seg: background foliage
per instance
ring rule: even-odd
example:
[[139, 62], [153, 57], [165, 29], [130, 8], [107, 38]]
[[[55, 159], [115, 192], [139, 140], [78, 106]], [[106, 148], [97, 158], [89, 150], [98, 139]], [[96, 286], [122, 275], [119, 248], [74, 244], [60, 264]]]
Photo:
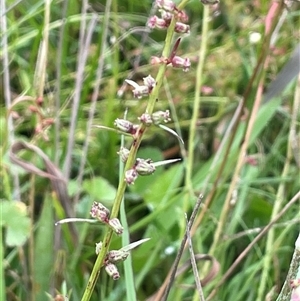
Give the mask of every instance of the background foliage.
[[[0, 53], [3, 61], [1, 96], [1, 224], [5, 231], [1, 235], [1, 300], [50, 300], [58, 294], [68, 295], [71, 300], [80, 300], [95, 260], [95, 244], [103, 237], [104, 227], [98, 224], [53, 225], [56, 221], [69, 216], [66, 210], [68, 203], [74, 216], [87, 218], [93, 201], [99, 201], [111, 209], [119, 180], [119, 161], [117, 153], [122, 139], [117, 133], [92, 128], [89, 133], [87, 129], [93, 104], [96, 112], [91, 124], [113, 127], [114, 120], [122, 117], [128, 107], [127, 118], [135, 122], [146, 108], [147, 100], [134, 100], [129, 87], [123, 85], [125, 79], [131, 77], [138, 82], [150, 73], [155, 78], [158, 67], [149, 64], [151, 56], [160, 56], [166, 33], [155, 30], [148, 33], [145, 26], [152, 9], [152, 1], [112, 1], [109, 20], [105, 20], [107, 3], [103, 1], [37, 1], [33, 3], [24, 0], [18, 3], [7, 1], [3, 16], [5, 22]], [[186, 6], [191, 32], [182, 39], [177, 54], [191, 59], [192, 66], [190, 72], [168, 68], [155, 110], [171, 109], [172, 121], [168, 126], [177, 131], [186, 143], [182, 146], [171, 134], [154, 127], [147, 131], [139, 151], [139, 157], [150, 158], [154, 161], [181, 157], [182, 161], [166, 168], [161, 167], [150, 177], [141, 177], [127, 189], [124, 202], [130, 240], [135, 241], [149, 236], [151, 240], [131, 252], [131, 257], [137, 300], [148, 300], [161, 286], [171, 267], [185, 230], [184, 212], [190, 214], [198, 195], [207, 186], [203, 205], [217, 178], [216, 191], [193, 236], [194, 253], [210, 253], [221, 265], [216, 278], [204, 287], [204, 295], [208, 295], [241, 252], [249, 245], [261, 228], [267, 225], [274, 216], [275, 201], [281, 198], [278, 213], [299, 190], [299, 145], [289, 150], [300, 134], [289, 139], [292, 123], [299, 131], [299, 115], [292, 113], [298, 102], [294, 83], [290, 85], [275, 98], [261, 105], [252, 133], [245, 161], [225, 219], [221, 220], [224, 201], [232, 180], [248, 115], [252, 112], [259, 81], [254, 84], [245, 110], [221, 175], [216, 175], [225, 153], [217, 154], [218, 149], [258, 61], [264, 39], [265, 19], [270, 5], [269, 1], [239, 1], [227, 0], [209, 8], [209, 29], [207, 37], [201, 36], [203, 7], [199, 1], [191, 0]], [[252, 249], [218, 291], [213, 300], [275, 300], [285, 280], [299, 229], [299, 203], [295, 203], [273, 227], [273, 237], [264, 236]], [[51, 184], [51, 180], [26, 171], [9, 160], [12, 143], [17, 140], [28, 142], [38, 147], [65, 175], [69, 171], [67, 186], [69, 199], [65, 205]], [[272, 82], [289, 58], [299, 39], [299, 3], [294, 3], [288, 10], [271, 52], [264, 82], [265, 89]], [[191, 183], [193, 192], [186, 197], [188, 186], [185, 180], [186, 164], [191, 120], [194, 108], [196, 74], [199, 48], [202, 42], [208, 43], [202, 76], [201, 106], [198, 112]], [[122, 265], [118, 265], [122, 277], [116, 283], [104, 273], [99, 277], [92, 300], [126, 300], [127, 284]], [[168, 300], [195, 300], [194, 275], [190, 269], [176, 278]], [[22, 159], [45, 171], [45, 162], [37, 153], [24, 149], [19, 154]], [[76, 122], [72, 125], [72, 117], [76, 96], [78, 100], [78, 114]], [[114, 235], [111, 250], [122, 247], [121, 239]], [[221, 238], [216, 240], [216, 229], [220, 220], [224, 223]], [[70, 162], [68, 166], [68, 140], [74, 138]], [[201, 277], [210, 269], [204, 264], [198, 263]], [[42, 45], [45, 28], [49, 29], [48, 44]], [[102, 75], [97, 74], [99, 56], [103, 61]], [[93, 102], [94, 87], [100, 83], [97, 99]], [[252, 42], [253, 33], [259, 33], [261, 39]], [[190, 257], [189, 252], [184, 251], [182, 263]], [[218, 154], [216, 168], [209, 168]], [[82, 170], [80, 164], [85, 155], [87, 159]], [[86, 152], [84, 146], [87, 138], [89, 145]], [[82, 39], [82, 30], [87, 33]], [[270, 265], [265, 264], [270, 257]]]

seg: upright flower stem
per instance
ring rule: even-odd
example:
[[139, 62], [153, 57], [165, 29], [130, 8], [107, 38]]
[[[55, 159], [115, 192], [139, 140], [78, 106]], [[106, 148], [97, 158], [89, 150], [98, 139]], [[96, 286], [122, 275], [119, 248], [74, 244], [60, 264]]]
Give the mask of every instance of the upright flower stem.
[[[127, 161], [125, 167], [124, 172], [121, 178], [113, 205], [110, 217], [113, 218], [117, 217], [119, 214], [120, 208], [126, 188], [125, 176], [125, 172], [130, 169], [131, 169], [135, 162], [137, 152], [147, 127], [141, 123], [134, 137], [133, 141]], [[113, 232], [112, 229], [107, 229], [103, 240], [103, 244], [101, 250], [98, 255], [91, 274], [86, 288], [81, 301], [89, 301], [91, 297], [98, 278], [100, 274], [104, 259], [109, 248]], [[155, 106], [156, 100], [158, 99], [159, 91], [162, 85], [164, 76], [166, 69], [166, 65], [162, 64], [159, 69], [156, 79], [156, 85], [153, 89], [150, 95], [146, 111], [148, 114], [152, 114]], [[170, 53], [171, 49], [172, 40], [174, 32], [175, 24], [175, 20], [173, 19], [167, 31], [164, 48], [162, 54], [163, 57], [168, 57]]]

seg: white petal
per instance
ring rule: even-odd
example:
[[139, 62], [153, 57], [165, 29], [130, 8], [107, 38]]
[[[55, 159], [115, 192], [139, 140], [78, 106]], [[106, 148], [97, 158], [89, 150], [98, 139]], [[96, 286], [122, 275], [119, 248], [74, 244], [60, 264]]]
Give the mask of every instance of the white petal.
[[139, 85], [135, 82], [131, 80], [127, 79], [125, 79], [125, 82], [130, 85], [137, 89], [139, 88]]

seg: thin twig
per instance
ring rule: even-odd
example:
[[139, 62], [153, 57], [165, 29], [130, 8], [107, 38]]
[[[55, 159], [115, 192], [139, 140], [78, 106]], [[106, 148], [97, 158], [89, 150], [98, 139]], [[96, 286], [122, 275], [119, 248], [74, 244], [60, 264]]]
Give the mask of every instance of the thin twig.
[[[178, 266], [182, 255], [184, 250], [187, 239], [187, 233], [185, 233], [173, 265], [169, 281], [164, 294], [161, 300], [162, 301], [166, 301], [168, 297], [171, 288], [173, 284]], [[197, 200], [188, 223], [188, 229], [192, 229], [191, 228], [195, 219], [201, 203], [203, 197], [204, 196], [200, 195]]]
[[[12, 102], [10, 87], [9, 62], [8, 50], [7, 27], [7, 20], [6, 15], [2, 15], [0, 19], [0, 24], [1, 30], [3, 34], [1, 42], [1, 46], [3, 47], [3, 74], [4, 94], [5, 104], [8, 111], [11, 106]], [[17, 201], [21, 201], [20, 185], [18, 173], [14, 172], [12, 175], [14, 184], [13, 189], [12, 199]], [[11, 145], [14, 141], [14, 128], [12, 116], [11, 114], [7, 114], [8, 144]], [[0, 12], [5, 12], [6, 8], [5, 4], [6, 0], [1, 0], [0, 5]]]
[[186, 229], [187, 241], [189, 246], [189, 250], [191, 259], [191, 263], [195, 279], [195, 281], [197, 289], [199, 296], [200, 301], [205, 301], [205, 300], [201, 283], [197, 267], [195, 256], [193, 249], [191, 237], [190, 232], [190, 230], [188, 226], [188, 221], [187, 216], [185, 213], [186, 223]]
[[83, 83], [84, 70], [88, 54], [89, 47], [92, 35], [91, 26], [87, 35], [85, 34], [86, 30], [86, 14], [88, 6], [88, 1], [84, 0], [82, 3], [80, 31], [79, 40], [79, 48], [77, 60], [78, 63], [76, 77], [75, 89], [72, 107], [71, 120], [69, 131], [69, 136], [66, 155], [64, 165], [64, 174], [67, 181], [69, 180], [71, 170], [71, 166], [73, 150], [75, 138], [75, 130], [76, 128], [78, 111], [80, 100], [81, 91]]
[[59, 156], [60, 154], [58, 150], [60, 146], [60, 107], [61, 103], [60, 101], [61, 93], [60, 95], [61, 83], [61, 78], [63, 47], [64, 37], [66, 21], [66, 17], [68, 5], [69, 0], [64, 0], [63, 3], [62, 14], [61, 19], [62, 17], [62, 23], [60, 27], [58, 44], [57, 49], [56, 75], [55, 98], [55, 125], [54, 123], [55, 131], [54, 146], [56, 151], [54, 153], [54, 161], [57, 166], [59, 166]]

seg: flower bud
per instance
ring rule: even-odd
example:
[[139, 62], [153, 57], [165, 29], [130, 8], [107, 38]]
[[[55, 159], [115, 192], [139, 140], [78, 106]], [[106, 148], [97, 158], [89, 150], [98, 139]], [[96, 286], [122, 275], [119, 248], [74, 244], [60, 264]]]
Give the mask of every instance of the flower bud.
[[138, 117], [139, 120], [146, 125], [149, 126], [153, 123], [152, 119], [150, 114], [146, 113], [142, 114], [141, 117]]
[[[130, 85], [134, 87], [135, 89], [131, 92], [133, 92], [134, 97], [139, 99], [143, 97], [144, 96], [148, 96], [149, 94], [152, 90], [153, 86], [148, 83], [148, 79], [149, 77], [152, 78], [151, 76], [146, 77], [148, 78], [144, 78], [144, 82], [146, 81], [145, 85], [140, 86], [139, 84], [134, 81], [130, 80], [131, 79], [126, 79], [125, 82]], [[153, 78], [154, 84], [155, 82]]]
[[107, 260], [112, 263], [115, 263], [126, 260], [129, 255], [129, 253], [128, 251], [120, 250], [110, 250], [107, 256]]
[[165, 29], [169, 26], [169, 22], [168, 22], [165, 20], [156, 16], [151, 16], [153, 17], [150, 17], [147, 23], [148, 27], [152, 29], [156, 28], [157, 29]]
[[160, 12], [161, 12], [161, 16], [163, 20], [164, 19], [167, 23], [170, 23], [173, 16], [173, 14], [169, 12], [162, 9]]
[[158, 111], [153, 113], [152, 115], [152, 119], [154, 123], [155, 124], [159, 124], [163, 122], [167, 123], [167, 122], [171, 121], [170, 114], [169, 110], [165, 110], [167, 111]]
[[190, 26], [186, 24], [180, 22], [176, 22], [175, 27], [175, 32], [180, 33], [189, 33], [190, 31]]
[[129, 133], [133, 135], [136, 133], [138, 126], [139, 125], [136, 125], [127, 120], [123, 119], [121, 119], [117, 118], [114, 123], [115, 126], [121, 131], [126, 132], [124, 133]]
[[37, 97], [35, 101], [38, 106], [42, 106], [43, 102], [43, 97], [39, 96], [41, 97]]
[[149, 89], [148, 93], [151, 93], [152, 89], [155, 87], [156, 83], [155, 79], [150, 75], [146, 76], [148, 77], [143, 78], [144, 84], [144, 85], [148, 87]]
[[124, 147], [121, 147], [118, 153], [117, 151], [117, 153], [120, 157], [123, 163], [125, 163], [127, 161], [130, 151], [130, 150]]
[[156, 0], [156, 5], [160, 8], [167, 11], [172, 12], [173, 12], [176, 7], [175, 3], [173, 1], [169, 0]]
[[152, 55], [150, 62], [151, 65], [157, 65], [165, 62], [165, 59], [159, 58], [161, 57], [153, 56]]
[[54, 119], [52, 118], [46, 118], [42, 120], [42, 125], [43, 127], [54, 124]]
[[108, 275], [114, 279], [112, 280], [118, 280], [120, 277], [120, 275], [117, 268], [114, 264], [110, 263], [108, 263], [105, 267], [105, 269]]
[[134, 184], [135, 180], [137, 179], [138, 175], [137, 171], [134, 169], [130, 169], [126, 171], [125, 174], [125, 179], [126, 183], [130, 185], [130, 184]]
[[183, 68], [183, 71], [186, 72], [189, 70], [191, 64], [189, 59], [187, 58], [182, 58], [178, 56], [174, 56], [172, 59], [171, 64], [174, 68]]
[[133, 126], [133, 122], [132, 124], [130, 121], [123, 119], [121, 119], [117, 118], [114, 123], [115, 126], [120, 130], [124, 132], [128, 133], [132, 130]]
[[178, 21], [183, 23], [187, 23], [189, 19], [188, 15], [183, 11], [181, 10], [182, 11], [178, 11], [176, 15], [176, 17]]
[[119, 235], [122, 234], [124, 229], [121, 224], [118, 218], [113, 218], [108, 221], [108, 224], [112, 229], [115, 233]]
[[100, 252], [102, 248], [102, 244], [104, 244], [100, 241], [99, 243], [96, 243], [95, 253], [98, 255]]
[[149, 175], [155, 172], [155, 167], [152, 163], [151, 159], [147, 159], [147, 160], [138, 158], [136, 161], [135, 169], [139, 175]]
[[109, 218], [110, 212], [103, 204], [96, 202], [94, 202], [90, 211], [91, 216], [94, 218], [96, 218], [102, 222], [107, 223]]
[[144, 85], [136, 87], [133, 91], [132, 91], [135, 98], [141, 99], [144, 96], [148, 96], [150, 92], [150, 90], [148, 86]]

